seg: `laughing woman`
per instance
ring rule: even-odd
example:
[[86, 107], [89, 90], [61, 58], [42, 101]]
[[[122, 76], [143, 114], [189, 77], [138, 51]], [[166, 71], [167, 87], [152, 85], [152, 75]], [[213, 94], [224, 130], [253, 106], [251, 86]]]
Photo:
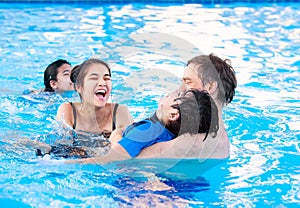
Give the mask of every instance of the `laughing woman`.
[[[76, 146], [93, 148], [104, 148], [107, 150], [101, 153], [104, 153], [109, 150], [110, 146], [109, 138], [112, 131], [117, 128], [123, 128], [129, 125], [133, 122], [132, 116], [126, 106], [108, 102], [112, 90], [111, 71], [107, 63], [101, 60], [92, 58], [73, 68], [71, 75], [71, 79], [75, 85], [75, 89], [79, 94], [81, 102], [70, 102], [62, 104], [59, 108], [57, 114], [57, 120], [70, 127], [73, 128], [76, 135], [74, 138], [73, 145]], [[55, 151], [52, 147], [52, 152]]]

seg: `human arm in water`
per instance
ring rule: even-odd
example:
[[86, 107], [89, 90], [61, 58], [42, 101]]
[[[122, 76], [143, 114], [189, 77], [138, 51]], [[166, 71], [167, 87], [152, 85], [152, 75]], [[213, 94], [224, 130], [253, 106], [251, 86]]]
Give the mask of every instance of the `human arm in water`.
[[162, 142], [157, 143], [145, 148], [141, 152], [136, 158], [184, 158], [215, 159], [225, 159], [229, 157], [230, 149], [230, 144], [225, 130], [221, 130], [218, 135], [214, 139], [210, 134], [204, 142], [203, 139], [205, 138], [205, 134], [198, 134], [194, 135], [184, 134], [170, 141]]
[[70, 103], [64, 103], [59, 106], [56, 117], [56, 120], [63, 123], [65, 125], [69, 125], [67, 126], [73, 127], [74, 122], [73, 109]]
[[112, 144], [111, 149], [107, 154], [103, 156], [95, 157], [80, 159], [68, 160], [64, 162], [67, 164], [79, 163], [90, 164], [96, 163], [100, 164], [103, 164], [115, 161], [119, 161], [126, 160], [131, 158], [129, 154], [127, 152], [120, 144], [116, 143], [114, 144]]
[[111, 136], [115, 138], [111, 140], [111, 150], [105, 156], [99, 157], [95, 157], [86, 159], [70, 161], [66, 163], [106, 163], [114, 161], [126, 160], [137, 156], [142, 150], [144, 148], [153, 144], [157, 142], [164, 141], [172, 139], [174, 135], [166, 129], [164, 127], [160, 122], [149, 119], [146, 119], [139, 122], [135, 123], [128, 127], [127, 127], [122, 136], [122, 140], [119, 140], [120, 136], [120, 132], [116, 131], [115, 130]]

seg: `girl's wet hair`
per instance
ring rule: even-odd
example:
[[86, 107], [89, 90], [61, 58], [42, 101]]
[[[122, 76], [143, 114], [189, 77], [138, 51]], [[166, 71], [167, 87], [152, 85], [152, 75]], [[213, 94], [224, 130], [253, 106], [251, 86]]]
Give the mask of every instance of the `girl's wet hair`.
[[51, 87], [50, 82], [52, 80], [57, 81], [57, 78], [58, 70], [56, 70], [64, 64], [67, 64], [71, 66], [71, 64], [67, 61], [63, 59], [58, 59], [47, 66], [46, 70], [44, 72], [44, 78], [45, 92], [54, 92], [54, 89]]
[[70, 78], [74, 85], [74, 89], [76, 92], [76, 85], [75, 87], [76, 83], [75, 85], [76, 81], [76, 80], [78, 76], [80, 67], [79, 69], [79, 66], [81, 65], [77, 65], [72, 68]]
[[177, 133], [178, 136], [185, 133], [195, 134], [200, 133], [205, 133], [206, 135], [204, 141], [210, 132], [214, 138], [215, 137], [219, 128], [218, 109], [214, 101], [206, 91], [200, 91], [193, 89], [186, 91], [180, 98], [174, 99], [179, 102], [171, 106], [176, 109], [178, 109], [180, 114], [180, 118], [173, 122], [167, 124], [169, 129], [173, 132]]

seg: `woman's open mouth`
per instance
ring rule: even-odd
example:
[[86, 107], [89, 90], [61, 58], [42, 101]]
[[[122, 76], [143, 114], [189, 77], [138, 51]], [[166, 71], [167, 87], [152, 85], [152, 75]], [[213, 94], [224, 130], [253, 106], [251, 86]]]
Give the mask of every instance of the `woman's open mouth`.
[[105, 98], [106, 96], [107, 91], [103, 89], [99, 89], [101, 90], [97, 90], [95, 94], [96, 94], [97, 97], [101, 98]]

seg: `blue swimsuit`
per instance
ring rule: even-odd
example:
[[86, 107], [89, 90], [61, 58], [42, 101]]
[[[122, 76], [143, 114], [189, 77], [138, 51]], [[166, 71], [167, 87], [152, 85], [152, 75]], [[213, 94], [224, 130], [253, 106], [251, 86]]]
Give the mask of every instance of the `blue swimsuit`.
[[176, 135], [169, 131], [158, 119], [155, 113], [152, 117], [138, 122], [134, 123], [126, 128], [122, 135], [123, 137], [118, 143], [128, 152], [131, 157], [135, 157], [136, 156], [145, 148], [159, 142], [169, 141], [173, 139]]

